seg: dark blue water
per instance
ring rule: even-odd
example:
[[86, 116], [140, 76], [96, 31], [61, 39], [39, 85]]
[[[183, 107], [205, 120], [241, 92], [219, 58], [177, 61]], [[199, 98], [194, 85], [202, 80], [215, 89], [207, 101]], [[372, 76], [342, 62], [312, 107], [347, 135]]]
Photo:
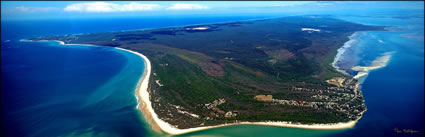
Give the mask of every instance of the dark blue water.
[[[143, 71], [143, 64], [133, 69], [125, 68], [130, 59], [136, 60], [133, 54], [120, 53], [111, 48], [93, 47], [82, 46], [66, 47], [57, 44], [57, 43], [10, 42], [8, 43], [3, 43], [1, 52], [2, 60], [1, 78], [2, 92], [1, 99], [2, 103], [2, 125], [4, 134], [8, 136], [56, 136], [70, 134], [78, 134], [78, 132], [93, 134], [130, 135], [144, 136], [143, 125], [137, 111], [134, 106], [137, 105], [132, 90], [137, 83], [138, 77]], [[112, 83], [123, 70], [130, 71], [136, 75], [127, 79]], [[122, 88], [110, 88], [118, 84], [128, 87]], [[134, 73], [138, 69], [138, 73]]]
[[84, 19], [54, 20], [1, 21], [1, 84], [2, 134], [6, 136], [37, 136], [41, 137], [58, 136], [146, 136], [150, 134], [148, 129], [136, 107], [135, 88], [139, 79], [143, 72], [143, 60], [136, 55], [123, 51], [107, 47], [79, 46], [67, 46], [61, 45], [57, 42], [19, 42], [20, 39], [49, 35], [57, 35], [114, 31], [184, 25], [262, 18], [257, 16], [242, 17], [171, 17], [126, 18]]
[[[343, 19], [366, 24], [392, 26], [399, 31], [381, 32], [366, 32], [357, 37], [358, 42], [351, 47], [351, 55], [345, 56], [354, 56], [360, 59], [357, 65], [365, 65], [369, 64], [383, 53], [392, 52], [391, 58], [386, 67], [379, 69], [370, 71], [368, 76], [363, 80], [362, 89], [368, 110], [359, 122], [353, 129], [333, 136], [353, 136], [388, 137], [411, 136], [424, 136], [424, 46], [423, 36], [424, 32], [424, 22], [423, 18], [418, 18], [400, 19], [396, 18], [348, 17], [340, 17]], [[418, 131], [415, 133], [405, 132], [402, 130], [411, 131]], [[412, 34], [406, 37], [405, 34]]]
[[[399, 13], [390, 15], [386, 18], [370, 17], [356, 17], [338, 16], [338, 18], [363, 24], [392, 26], [398, 31], [372, 32], [364, 32], [356, 38], [357, 42], [348, 51], [342, 58], [350, 58], [355, 59], [354, 64], [350, 63], [350, 68], [357, 65], [366, 66], [370, 65], [375, 59], [381, 57], [383, 53], [391, 52], [391, 58], [385, 67], [370, 71], [368, 76], [361, 81], [363, 81], [361, 89], [366, 102], [367, 110], [362, 118], [352, 129], [337, 130], [311, 130], [290, 128], [243, 125], [232, 126], [196, 132], [189, 134], [195, 136], [218, 136], [241, 137], [287, 137], [299, 136], [344, 137], [420, 137], [424, 136], [424, 42], [424, 22], [423, 17], [405, 19], [393, 18], [391, 15], [399, 16]], [[348, 68], [345, 66], [339, 66], [343, 68]], [[411, 34], [407, 36], [404, 34]]]
[[[138, 56], [122, 51], [110, 48], [81, 46], [64, 46], [54, 42], [19, 42], [18, 39], [50, 35], [56, 35], [126, 30], [216, 22], [259, 18], [261, 17], [169, 17], [129, 18], [119, 19], [115, 18], [90, 20], [86, 19], [15, 21], [2, 21], [1, 51], [2, 125], [5, 136], [38, 136], [42, 137], [59, 136], [155, 136], [143, 120], [139, 112], [136, 108], [137, 103], [133, 93], [138, 80], [143, 72], [143, 62]], [[423, 136], [424, 130], [423, 108], [424, 56], [423, 33], [423, 18], [400, 19], [394, 18], [364, 18], [344, 17], [343, 19], [355, 22], [368, 24], [397, 26], [401, 31], [395, 32], [368, 32], [359, 37], [358, 45], [353, 46], [353, 52], [359, 60], [358, 65], [366, 65], [385, 52], [394, 52], [389, 63], [386, 67], [369, 72], [368, 76], [363, 82], [362, 89], [368, 110], [354, 129], [338, 131], [323, 131], [261, 126], [232, 126], [203, 131], [190, 134], [190, 136], [257, 136], [261, 135], [268, 136], [301, 135], [312, 136], [326, 134], [333, 136], [361, 136], [380, 137], [403, 136]], [[397, 133], [394, 129], [419, 131], [417, 133]], [[407, 38], [401, 34], [411, 34]], [[378, 38], [384, 42], [379, 44]]]

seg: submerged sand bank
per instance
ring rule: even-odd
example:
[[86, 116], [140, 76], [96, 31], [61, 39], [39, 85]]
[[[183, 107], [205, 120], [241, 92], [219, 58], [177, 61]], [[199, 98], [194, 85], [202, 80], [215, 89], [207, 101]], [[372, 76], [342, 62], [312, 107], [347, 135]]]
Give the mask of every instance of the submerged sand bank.
[[371, 71], [382, 68], [386, 67], [390, 60], [394, 52], [386, 52], [382, 54], [383, 55], [379, 57], [374, 60], [371, 64], [372, 65], [366, 66], [355, 66], [351, 68], [351, 69], [355, 71], [360, 71], [354, 77], [355, 79], [359, 79], [368, 75], [370, 71]]
[[339, 60], [340, 60], [342, 55], [344, 54], [346, 50], [356, 43], [358, 41], [354, 38], [356, 37], [362, 33], [363, 32], [356, 32], [354, 33], [348, 37], [349, 39], [349, 41], [345, 42], [344, 45], [337, 50], [337, 53], [335, 57], [333, 63], [332, 61], [332, 66], [338, 71], [344, 74], [349, 75], [351, 75], [346, 72], [347, 71], [342, 70], [336, 65]]

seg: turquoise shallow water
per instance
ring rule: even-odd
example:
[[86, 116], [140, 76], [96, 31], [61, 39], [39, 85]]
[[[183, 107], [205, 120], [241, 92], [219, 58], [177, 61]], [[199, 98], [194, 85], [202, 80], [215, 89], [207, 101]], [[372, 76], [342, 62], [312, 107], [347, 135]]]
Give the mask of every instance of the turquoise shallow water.
[[[103, 47], [77, 46], [66, 46], [60, 45], [56, 42], [19, 42], [18, 39], [42, 35], [44, 33], [34, 34], [30, 32], [43, 32], [37, 28], [27, 27], [28, 32], [14, 32], [18, 27], [5, 27], [2, 22], [2, 40], [1, 48], [2, 64], [2, 126], [6, 130], [2, 134], [13, 136], [76, 136], [80, 135], [99, 136], [169, 136], [155, 134], [143, 120], [140, 113], [136, 108], [137, 103], [134, 94], [134, 89], [143, 71], [143, 61], [138, 56], [124, 51]], [[368, 77], [364, 81], [362, 87], [368, 110], [354, 129], [338, 130], [313, 130], [277, 127], [245, 125], [232, 126], [196, 132], [180, 136], [244, 137], [321, 136], [369, 136], [373, 137], [408, 136], [423, 136], [423, 74], [424, 48], [423, 41], [417, 37], [406, 37], [401, 34], [410, 34], [423, 37], [423, 18], [399, 19], [394, 18], [350, 17], [345, 17], [341, 19], [366, 24], [396, 26], [399, 31], [395, 32], [366, 32], [358, 37], [358, 42], [351, 47], [348, 55], [358, 59], [351, 65], [368, 65], [383, 53], [388, 52], [394, 52], [387, 67], [370, 72]], [[420, 131], [415, 134], [402, 134], [394, 132], [394, 128], [401, 129], [410, 129]], [[61, 26], [52, 24], [48, 34], [63, 34], [54, 31], [55, 26]], [[8, 42], [2, 41], [9, 38], [13, 41]], [[377, 40], [383, 40], [382, 44]]]
[[[424, 80], [424, 48], [423, 39], [417, 39], [423, 36], [424, 25], [423, 18], [400, 19], [396, 18], [352, 17], [339, 17], [342, 19], [363, 24], [391, 26], [398, 31], [370, 32], [364, 32], [354, 38], [356, 41], [341, 58], [349, 62], [341, 64], [349, 66], [339, 66], [343, 68], [350, 68], [357, 65], [366, 66], [370, 65], [376, 58], [381, 57], [384, 53], [391, 52], [392, 56], [386, 67], [379, 69], [370, 71], [368, 76], [362, 79], [362, 89], [368, 110], [354, 128], [341, 130], [314, 130], [290, 128], [265, 126], [241, 125], [224, 127], [196, 132], [180, 136], [189, 137], [205, 136], [210, 137], [283, 137], [303, 136], [314, 137], [322, 136], [328, 137], [397, 137], [401, 136], [416, 137], [424, 136], [423, 110], [424, 104], [423, 100], [424, 92], [424, 88], [423, 84]], [[397, 130], [403, 130], [418, 131], [415, 133], [400, 133], [395, 131]], [[412, 34], [413, 37], [407, 37], [402, 34]], [[358, 72], [350, 70], [354, 76]]]
[[136, 55], [112, 48], [87, 46], [64, 46], [54, 42], [20, 42], [2, 44], [2, 116], [4, 120], [1, 125], [6, 128], [5, 133], [12, 136], [57, 136], [71, 134], [113, 135], [126, 136], [132, 135], [144, 136], [143, 124], [136, 106], [136, 100], [133, 92], [138, 80], [143, 72], [143, 61]]
[[[354, 65], [369, 65], [378, 57], [385, 53], [391, 52], [391, 58], [386, 67], [379, 69], [370, 71], [368, 76], [363, 80], [362, 89], [368, 110], [359, 122], [354, 129], [334, 135], [335, 136], [383, 136], [387, 137], [396, 136], [424, 136], [424, 129], [423, 116], [424, 112], [424, 88], [423, 84], [424, 80], [424, 45], [423, 37], [424, 23], [423, 18], [415, 17], [406, 19], [392, 18], [353, 17], [352, 17], [342, 17], [342, 19], [366, 24], [392, 26], [392, 30], [398, 31], [378, 32], [366, 32], [357, 37], [358, 42], [351, 47], [351, 52], [344, 56], [359, 59]], [[415, 133], [399, 133], [398, 130], [408, 130], [419, 131]], [[409, 37], [404, 34], [411, 34]]]
[[[1, 82], [2, 94], [1, 98], [2, 112], [2, 136], [37, 136], [41, 137], [58, 136], [154, 136], [142, 119], [141, 114], [136, 108], [137, 104], [135, 96], [135, 89], [138, 81], [143, 72], [144, 66], [143, 60], [138, 56], [128, 52], [107, 47], [79, 46], [67, 46], [61, 45], [57, 42], [19, 42], [20, 39], [49, 35], [62, 35], [66, 34], [100, 32], [147, 28], [226, 21], [256, 18], [254, 17], [182, 17], [178, 20], [174, 17], [146, 17], [148, 18], [92, 19], [14, 21], [2, 21], [1, 26], [1, 64]], [[127, 25], [120, 25], [125, 21]]]
[[[424, 107], [424, 88], [423, 84], [424, 80], [424, 48], [423, 39], [417, 39], [423, 37], [424, 23], [422, 18], [399, 19], [395, 18], [353, 17], [339, 17], [342, 19], [363, 24], [392, 26], [399, 31], [371, 32], [364, 32], [355, 38], [357, 42], [354, 43], [341, 58], [348, 59], [349, 63], [341, 63], [350, 66], [339, 66], [345, 68], [350, 68], [357, 65], [366, 66], [370, 65], [376, 58], [381, 57], [383, 53], [392, 52], [392, 56], [386, 67], [371, 71], [367, 77], [363, 79], [362, 89], [368, 110], [353, 129], [337, 130], [313, 130], [263, 126], [252, 126], [244, 125], [224, 127], [192, 133], [184, 136], [238, 137], [259, 137], [310, 136], [349, 137], [397, 137], [401, 136], [414, 137], [419, 137], [424, 135], [424, 125], [423, 121]], [[400, 132], [396, 130], [404, 130], [417, 131], [416, 133]], [[402, 34], [413, 34], [413, 37], [407, 37]], [[356, 75], [355, 70], [351, 74]]]

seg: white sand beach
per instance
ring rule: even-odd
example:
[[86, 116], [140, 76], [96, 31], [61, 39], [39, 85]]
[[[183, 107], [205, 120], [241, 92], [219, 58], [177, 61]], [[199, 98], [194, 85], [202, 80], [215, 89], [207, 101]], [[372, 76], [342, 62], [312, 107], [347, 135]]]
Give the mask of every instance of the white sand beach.
[[[150, 94], [148, 91], [149, 84], [149, 80], [151, 73], [151, 63], [147, 57], [137, 52], [126, 49], [115, 47], [117, 49], [126, 51], [130, 52], [139, 56], [144, 60], [145, 64], [145, 68], [144, 73], [139, 80], [136, 90], [136, 96], [138, 103], [137, 107], [142, 113], [147, 123], [149, 123], [154, 131], [159, 132], [164, 132], [168, 134], [175, 135], [183, 134], [203, 130], [227, 126], [236, 125], [255, 125], [274, 126], [295, 128], [316, 129], [321, 129], [325, 130], [334, 129], [343, 129], [350, 128], [354, 127], [357, 122], [360, 118], [359, 119], [347, 122], [334, 123], [330, 124], [300, 124], [282, 121], [253, 122], [246, 122], [242, 121], [233, 123], [224, 124], [213, 126], [208, 126], [200, 127], [185, 129], [179, 129], [172, 125], [160, 119], [153, 109], [152, 104], [150, 100]], [[42, 41], [54, 41], [58, 42], [63, 45], [79, 45], [96, 46], [100, 45], [84, 44], [66, 44], [62, 41], [54, 40], [39, 40]], [[32, 41], [30, 40], [22, 40], [25, 41]]]
[[295, 124], [288, 122], [273, 121], [263, 122], [240, 122], [210, 126], [199, 127], [186, 129], [179, 129], [172, 125], [160, 119], [153, 109], [152, 104], [150, 100], [150, 95], [148, 91], [150, 72], [151, 74], [151, 67], [149, 59], [145, 56], [139, 53], [130, 50], [122, 49], [131, 52], [140, 56], [145, 62], [145, 70], [143, 75], [139, 83], [136, 93], [138, 97], [139, 104], [138, 108], [143, 112], [144, 116], [156, 131], [159, 130], [154, 128], [160, 128], [160, 130], [167, 133], [172, 135], [176, 135], [188, 133], [192, 132], [197, 131], [226, 126], [237, 125], [261, 125], [270, 126], [289, 127], [294, 128], [317, 129], [343, 129], [350, 128], [354, 127], [359, 119], [347, 122], [336, 123], [332, 124], [313, 124], [309, 125], [305, 124]]
[[356, 79], [360, 79], [360, 78], [368, 75], [368, 73], [366, 72], [359, 72], [352, 78]]

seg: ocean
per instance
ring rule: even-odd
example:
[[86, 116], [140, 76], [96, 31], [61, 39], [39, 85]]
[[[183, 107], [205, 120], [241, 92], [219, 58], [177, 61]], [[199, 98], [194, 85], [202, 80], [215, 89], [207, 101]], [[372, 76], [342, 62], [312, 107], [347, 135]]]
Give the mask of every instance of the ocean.
[[131, 135], [144, 136], [143, 124], [138, 111], [134, 109], [137, 103], [133, 93], [145, 66], [139, 56], [107, 47], [76, 46], [64, 46], [54, 42], [8, 42], [2, 44], [2, 97], [2, 122], [3, 132], [8, 136], [63, 136], [61, 135], [83, 133], [87, 135], [118, 135], [127, 136]]
[[[153, 17], [133, 18], [77, 19], [18, 21], [1, 21], [1, 52], [2, 124], [4, 136], [34, 136], [38, 137], [61, 136], [168, 136], [155, 134], [144, 121], [141, 113], [136, 108], [135, 88], [144, 68], [142, 59], [136, 55], [120, 50], [107, 47], [79, 46], [67, 46], [61, 45], [57, 42], [21, 42], [20, 39], [36, 37], [47, 35], [59, 35], [140, 29], [241, 20], [261, 18], [270, 16], [244, 16], [208, 17], [178, 16], [180, 17]], [[335, 130], [314, 130], [265, 126], [243, 125], [224, 127], [195, 132], [180, 136], [242, 137], [323, 136], [383, 137], [400, 136], [424, 136], [423, 114], [424, 48], [423, 40], [424, 28], [423, 17], [413, 17], [406, 19], [387, 17], [371, 17], [337, 16], [342, 19], [363, 24], [393, 26], [391, 31], [379, 32], [363, 32], [353, 38], [356, 42], [351, 45], [341, 57], [339, 67], [346, 69], [350, 74], [355, 75], [359, 72], [350, 68], [357, 66], [365, 68], [379, 64], [385, 64], [377, 69], [364, 71], [369, 75], [361, 78], [363, 92], [368, 110], [353, 129]], [[385, 62], [378, 59], [385, 56], [391, 56]]]
[[[334, 135], [333, 136], [355, 137], [356, 136], [371, 136], [375, 137], [379, 136], [386, 137], [413, 136], [424, 136], [424, 75], [424, 22], [423, 17], [399, 18], [383, 17], [379, 18], [373, 17], [339, 17], [342, 19], [363, 24], [389, 26], [389, 31], [381, 32], [363, 32], [356, 37], [356, 42], [350, 48], [348, 54], [342, 57], [351, 58], [355, 58], [353, 63], [344, 63], [347, 64], [354, 64], [354, 66], [370, 66], [375, 61], [384, 56], [390, 57], [388, 61], [383, 61], [383, 67], [369, 71], [367, 76], [360, 79], [362, 82], [362, 91], [365, 98], [367, 109], [368, 110], [357, 124], [354, 129]], [[355, 76], [356, 71], [350, 70]], [[416, 132], [408, 132], [410, 131], [418, 131]]]

